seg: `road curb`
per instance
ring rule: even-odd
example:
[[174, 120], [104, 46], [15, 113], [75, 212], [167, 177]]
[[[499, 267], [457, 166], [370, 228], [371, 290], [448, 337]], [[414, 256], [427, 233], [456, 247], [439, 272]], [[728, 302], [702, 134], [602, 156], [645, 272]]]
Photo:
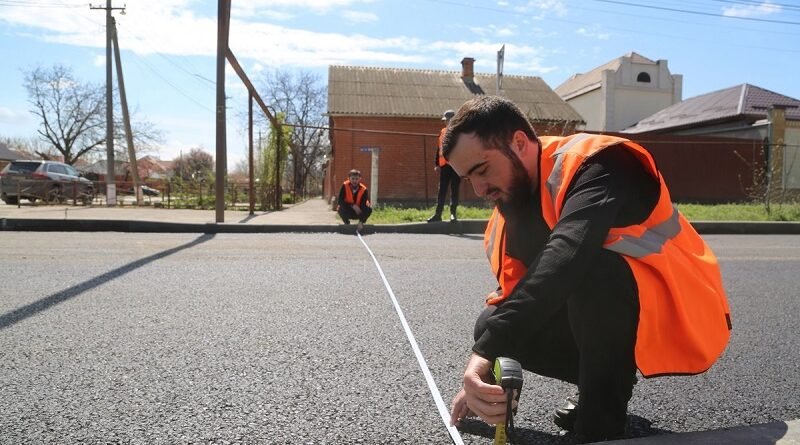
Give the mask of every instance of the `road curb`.
[[[191, 223], [147, 221], [86, 219], [72, 219], [66, 220], [54, 219], [0, 218], [0, 231], [22, 231], [45, 232], [59, 231], [68, 232], [107, 232], [172, 233], [280, 233], [284, 232], [305, 233], [331, 233], [354, 234], [357, 226], [340, 224], [316, 225], [301, 224], [295, 225], [220, 223]], [[459, 235], [464, 234], [483, 234], [488, 220], [461, 220], [456, 222], [389, 224], [367, 224], [363, 233], [433, 234]], [[700, 234], [800, 234], [800, 222], [708, 222], [700, 221], [691, 223]]]

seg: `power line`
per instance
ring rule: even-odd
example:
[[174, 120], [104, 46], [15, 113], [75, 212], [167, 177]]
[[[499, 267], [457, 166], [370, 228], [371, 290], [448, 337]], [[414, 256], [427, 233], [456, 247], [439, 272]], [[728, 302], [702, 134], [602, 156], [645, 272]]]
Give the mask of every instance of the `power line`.
[[[746, 6], [762, 6], [766, 3], [760, 0], [756, 1], [752, 0], [711, 0], [722, 3], [735, 4]], [[777, 6], [782, 8], [789, 9], [800, 10], [800, 6], [782, 3], [777, 3], [769, 0], [768, 5], [771, 6]]]
[[83, 8], [85, 5], [69, 5], [61, 3], [41, 2], [33, 2], [26, 0], [0, 0], [0, 6], [24, 7], [29, 8]]
[[644, 5], [613, 0], [593, 0], [598, 2], [623, 5], [643, 8], [667, 11], [699, 15], [733, 19], [751, 21], [771, 23], [794, 25], [800, 25], [800, 22], [783, 21], [750, 17], [730, 16], [720, 14], [697, 11], [692, 11], [683, 9], [662, 7], [650, 5]]

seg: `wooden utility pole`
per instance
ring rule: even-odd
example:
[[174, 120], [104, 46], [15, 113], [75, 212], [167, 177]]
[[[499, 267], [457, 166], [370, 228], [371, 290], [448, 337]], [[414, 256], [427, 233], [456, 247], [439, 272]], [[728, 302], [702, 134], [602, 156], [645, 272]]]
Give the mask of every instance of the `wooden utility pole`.
[[248, 143], [249, 151], [248, 155], [249, 177], [249, 214], [254, 215], [255, 200], [254, 179], [254, 158], [253, 135], [253, 96], [252, 92], [249, 92], [248, 97]]
[[125, 7], [119, 8], [112, 7], [111, 0], [107, 0], [105, 7], [90, 5], [90, 9], [104, 9], [106, 12], [106, 122], [106, 140], [107, 158], [106, 181], [106, 202], [108, 206], [116, 206], [116, 191], [114, 161], [114, 140], [113, 117], [113, 85], [111, 61], [112, 57], [111, 53], [112, 39], [112, 10], [121, 10], [124, 12]]
[[133, 190], [136, 198], [137, 205], [142, 205], [142, 194], [139, 185], [139, 178], [137, 161], [134, 146], [130, 119], [123, 74], [115, 19], [112, 17], [112, 26], [113, 30], [112, 35], [114, 47], [114, 52], [121, 107], [123, 116], [129, 161], [129, 169], [131, 174]]
[[226, 153], [226, 125], [225, 80], [225, 61], [229, 43], [230, 0], [218, 0], [218, 32], [217, 45], [216, 88], [216, 199], [216, 223], [224, 222], [225, 196], [225, 184], [227, 164]]

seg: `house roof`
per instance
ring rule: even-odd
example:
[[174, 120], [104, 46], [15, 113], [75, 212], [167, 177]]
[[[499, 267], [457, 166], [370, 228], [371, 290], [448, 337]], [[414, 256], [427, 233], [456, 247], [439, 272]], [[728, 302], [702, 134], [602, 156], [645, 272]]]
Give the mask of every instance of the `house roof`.
[[602, 76], [602, 72], [606, 70], [617, 71], [625, 58], [630, 59], [632, 63], [657, 65], [656, 62], [635, 52], [630, 52], [626, 54], [597, 67], [588, 72], [575, 74], [562, 84], [555, 88], [555, 92], [561, 97], [565, 97], [572, 96], [579, 93], [585, 93], [601, 87]]
[[10, 149], [7, 144], [0, 142], [0, 160], [13, 161], [13, 160], [22, 159], [22, 155]]
[[786, 113], [786, 120], [800, 120], [800, 100], [789, 97], [746, 83], [740, 85], [690, 98], [666, 108], [642, 120], [635, 125], [623, 130], [624, 133], [639, 133], [683, 127], [705, 123], [739, 118], [756, 120], [766, 118], [770, 107], [774, 106], [787, 106]]
[[[462, 72], [347, 66], [330, 66], [328, 84], [328, 114], [334, 116], [382, 116], [428, 118], [441, 118], [443, 111], [449, 109], [458, 109], [463, 103], [479, 94], [495, 94], [497, 75], [476, 73], [472, 83], [465, 82], [461, 76]], [[541, 78], [529, 76], [503, 75], [502, 94], [511, 100], [534, 121], [584, 122], [582, 117], [556, 94]]]

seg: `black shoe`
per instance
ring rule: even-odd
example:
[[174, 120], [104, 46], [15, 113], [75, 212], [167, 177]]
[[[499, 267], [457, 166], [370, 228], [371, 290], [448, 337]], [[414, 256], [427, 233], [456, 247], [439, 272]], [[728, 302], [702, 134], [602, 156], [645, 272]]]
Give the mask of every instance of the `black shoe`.
[[437, 214], [435, 214], [426, 221], [429, 223], [442, 221], [441, 215]]
[[562, 406], [556, 409], [553, 418], [554, 423], [563, 430], [570, 431], [574, 430], [578, 412], [579, 394], [575, 394], [566, 398]]

